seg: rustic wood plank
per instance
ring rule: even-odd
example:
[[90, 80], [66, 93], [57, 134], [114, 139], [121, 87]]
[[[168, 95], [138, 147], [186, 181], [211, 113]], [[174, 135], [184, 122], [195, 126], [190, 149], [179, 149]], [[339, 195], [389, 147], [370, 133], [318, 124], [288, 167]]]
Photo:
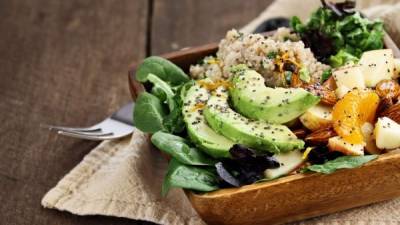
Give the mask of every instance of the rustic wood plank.
[[193, 0], [180, 1], [170, 0], [165, 0], [161, 1], [154, 1], [151, 38], [151, 54], [160, 54], [180, 49], [184, 47], [204, 44], [217, 41], [223, 37], [227, 30], [234, 28], [240, 28], [253, 19], [269, 5], [274, 0], [251, 0], [247, 1], [235, 0], [222, 0], [218, 1], [206, 0], [201, 1]]
[[39, 124], [88, 125], [100, 120], [124, 103], [130, 101], [126, 75], [129, 63], [133, 60], [142, 59], [145, 55], [148, 0], [92, 0], [84, 1], [74, 0], [62, 1], [34, 0], [28, 1], [16, 0], [14, 1], [0, 1], [0, 30], [1, 36], [0, 49], [0, 165], [0, 220], [3, 224], [146, 224], [130, 220], [97, 216], [87, 217], [74, 216], [68, 213], [41, 208], [40, 201], [44, 194], [52, 187], [71, 169], [98, 143], [56, 136], [44, 129]]

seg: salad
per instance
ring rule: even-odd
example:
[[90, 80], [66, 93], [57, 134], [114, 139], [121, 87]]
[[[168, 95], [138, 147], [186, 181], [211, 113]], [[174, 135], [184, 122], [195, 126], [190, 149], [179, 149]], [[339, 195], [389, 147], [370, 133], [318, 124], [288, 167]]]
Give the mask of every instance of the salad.
[[398, 81], [400, 74], [400, 59], [394, 58], [392, 49], [384, 49], [383, 38], [383, 24], [380, 20], [372, 21], [353, 11], [350, 2], [334, 4], [323, 2], [324, 6], [313, 13], [309, 21], [302, 23], [296, 16], [291, 19], [292, 29], [280, 28], [270, 38], [259, 34], [244, 34], [232, 29], [220, 43], [217, 53], [206, 57], [197, 64], [191, 66], [188, 74], [172, 62], [157, 56], [147, 57], [137, 68], [136, 77], [147, 89], [137, 97], [134, 113], [134, 125], [142, 131], [151, 134], [151, 141], [158, 149], [171, 157], [162, 188], [164, 196], [172, 186], [200, 192], [207, 192], [229, 187], [237, 187], [259, 182], [264, 182], [292, 174], [313, 172], [329, 174], [339, 169], [355, 168], [375, 159], [378, 155], [400, 147], [400, 87]]

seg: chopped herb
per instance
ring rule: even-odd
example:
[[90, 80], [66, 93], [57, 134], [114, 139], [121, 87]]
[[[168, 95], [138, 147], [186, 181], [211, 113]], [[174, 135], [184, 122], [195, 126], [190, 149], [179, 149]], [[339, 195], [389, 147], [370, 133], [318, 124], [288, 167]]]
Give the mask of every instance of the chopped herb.
[[267, 54], [267, 58], [271, 59], [275, 59], [278, 54], [277, 52], [273, 51], [272, 51]]

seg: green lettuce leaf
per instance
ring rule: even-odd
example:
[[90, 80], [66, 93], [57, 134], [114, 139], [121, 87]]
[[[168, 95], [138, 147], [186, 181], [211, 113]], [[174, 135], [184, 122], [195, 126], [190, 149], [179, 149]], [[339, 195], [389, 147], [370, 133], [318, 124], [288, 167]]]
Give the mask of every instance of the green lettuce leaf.
[[335, 55], [330, 57], [329, 60], [330, 65], [335, 68], [339, 67], [346, 64], [347, 63], [353, 62], [356, 63], [359, 59], [355, 56], [349, 53], [342, 49]]
[[362, 17], [359, 12], [342, 16], [336, 16], [331, 9], [320, 7], [317, 11], [313, 12], [308, 22], [303, 24], [298, 17], [292, 17], [290, 24], [293, 30], [298, 33], [305, 44], [309, 46], [318, 60], [326, 63], [330, 63], [332, 67], [338, 67], [350, 60], [355, 60], [354, 57], [359, 58], [363, 52], [370, 50], [381, 49], [383, 48], [383, 42], [384, 30], [382, 20], [372, 20]]

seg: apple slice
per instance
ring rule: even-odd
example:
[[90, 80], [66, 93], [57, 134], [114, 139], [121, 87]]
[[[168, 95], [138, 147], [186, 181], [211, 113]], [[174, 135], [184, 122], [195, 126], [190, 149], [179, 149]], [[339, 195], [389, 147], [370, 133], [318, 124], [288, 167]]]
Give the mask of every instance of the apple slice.
[[287, 174], [293, 171], [301, 166], [305, 161], [305, 159], [303, 159], [303, 154], [299, 151], [301, 150], [295, 150], [290, 152], [274, 155], [274, 156], [280, 164], [279, 168], [265, 170], [264, 173], [265, 178], [270, 179], [274, 179]]
[[394, 121], [387, 117], [382, 117], [384, 118], [378, 118], [374, 131], [376, 142], [377, 147], [383, 149], [395, 149], [400, 147], [400, 125]]
[[335, 95], [336, 93], [337, 98], [341, 99], [342, 98], [348, 93], [352, 90], [350, 89], [345, 86], [341, 86], [339, 87], [335, 90]]
[[366, 143], [365, 149], [368, 153], [373, 154], [380, 154], [382, 150], [377, 147], [376, 144], [374, 137], [374, 127], [371, 123], [365, 122], [361, 127], [361, 131], [364, 138], [364, 142]]
[[351, 67], [345, 67], [335, 71], [332, 74], [336, 82], [336, 84], [338, 88], [343, 87], [345, 87], [351, 90], [351, 89], [356, 88], [363, 89], [366, 87], [365, 84], [364, 77], [362, 73], [361, 66], [355, 66]]
[[394, 76], [394, 64], [393, 51], [390, 49], [381, 49], [379, 50], [375, 50], [364, 52], [361, 57], [359, 64], [361, 66], [361, 70], [364, 77], [365, 83], [368, 87], [375, 87], [378, 82], [385, 79], [392, 79]]
[[326, 127], [332, 124], [332, 107], [327, 106], [323, 105], [315, 105], [309, 109], [299, 118], [302, 124], [308, 129], [312, 131], [318, 130], [318, 129]]
[[328, 143], [328, 148], [332, 151], [336, 151], [341, 152], [346, 155], [351, 155], [355, 156], [364, 155], [364, 147], [366, 146], [365, 142], [364, 142], [360, 144], [351, 144], [346, 141], [339, 136], [334, 136], [336, 137], [329, 138]]

